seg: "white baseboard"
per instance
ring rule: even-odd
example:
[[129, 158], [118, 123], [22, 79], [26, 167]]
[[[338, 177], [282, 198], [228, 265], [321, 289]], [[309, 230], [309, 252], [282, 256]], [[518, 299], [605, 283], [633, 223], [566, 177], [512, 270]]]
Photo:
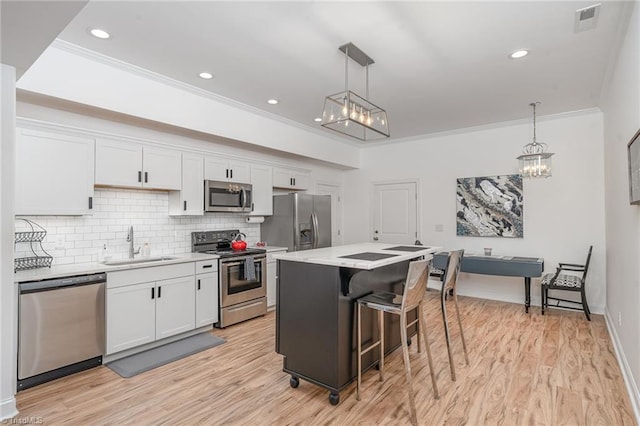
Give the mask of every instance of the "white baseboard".
[[609, 311], [605, 309], [605, 319], [609, 333], [612, 338], [613, 347], [617, 358], [632, 405], [636, 419], [636, 423], [640, 425], [640, 391], [631, 371], [616, 331], [613, 320], [610, 315]]
[[19, 413], [17, 409], [15, 395], [10, 398], [2, 401], [0, 401], [0, 421], [14, 417]]

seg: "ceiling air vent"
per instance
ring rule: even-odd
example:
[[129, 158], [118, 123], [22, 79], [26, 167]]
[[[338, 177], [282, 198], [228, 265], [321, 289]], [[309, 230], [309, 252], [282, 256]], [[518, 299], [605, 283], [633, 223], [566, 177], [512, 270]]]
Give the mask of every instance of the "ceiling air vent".
[[601, 4], [597, 4], [588, 7], [576, 10], [575, 17], [574, 32], [580, 32], [590, 30], [595, 28], [596, 26]]

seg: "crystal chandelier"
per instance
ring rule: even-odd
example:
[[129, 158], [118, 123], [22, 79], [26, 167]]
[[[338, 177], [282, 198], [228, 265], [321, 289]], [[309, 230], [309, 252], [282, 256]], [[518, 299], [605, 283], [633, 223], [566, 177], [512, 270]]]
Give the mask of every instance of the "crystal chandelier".
[[[338, 48], [345, 54], [345, 91], [326, 96], [322, 117], [322, 126], [351, 137], [364, 141], [386, 138], [390, 136], [386, 111], [369, 101], [368, 66], [375, 61], [352, 43], [348, 43]], [[366, 97], [364, 98], [349, 90], [348, 83], [348, 61], [349, 57], [366, 69]]]
[[523, 178], [546, 178], [552, 176], [552, 161], [551, 157], [555, 154], [546, 152], [547, 144], [537, 142], [536, 137], [536, 105], [541, 102], [533, 102], [529, 104], [533, 109], [533, 142], [526, 144], [523, 148], [523, 154], [517, 157], [519, 161], [519, 172]]

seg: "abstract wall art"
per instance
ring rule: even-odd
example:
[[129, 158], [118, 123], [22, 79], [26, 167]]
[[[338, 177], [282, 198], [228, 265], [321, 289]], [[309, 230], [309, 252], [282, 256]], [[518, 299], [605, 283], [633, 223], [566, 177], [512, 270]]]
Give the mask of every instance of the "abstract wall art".
[[462, 178], [458, 178], [456, 192], [457, 204], [456, 217], [457, 236], [503, 237], [523, 238], [523, 202], [522, 177], [518, 174], [495, 176]]

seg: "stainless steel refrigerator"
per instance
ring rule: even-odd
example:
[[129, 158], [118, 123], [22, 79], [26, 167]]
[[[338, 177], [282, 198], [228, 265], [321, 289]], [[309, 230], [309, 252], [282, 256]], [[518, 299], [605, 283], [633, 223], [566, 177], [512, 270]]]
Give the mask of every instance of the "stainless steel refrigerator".
[[265, 218], [261, 226], [261, 239], [271, 246], [287, 247], [289, 251], [297, 251], [331, 246], [331, 197], [327, 195], [313, 195], [301, 193], [290, 193], [282, 195], [273, 196], [273, 215]]

